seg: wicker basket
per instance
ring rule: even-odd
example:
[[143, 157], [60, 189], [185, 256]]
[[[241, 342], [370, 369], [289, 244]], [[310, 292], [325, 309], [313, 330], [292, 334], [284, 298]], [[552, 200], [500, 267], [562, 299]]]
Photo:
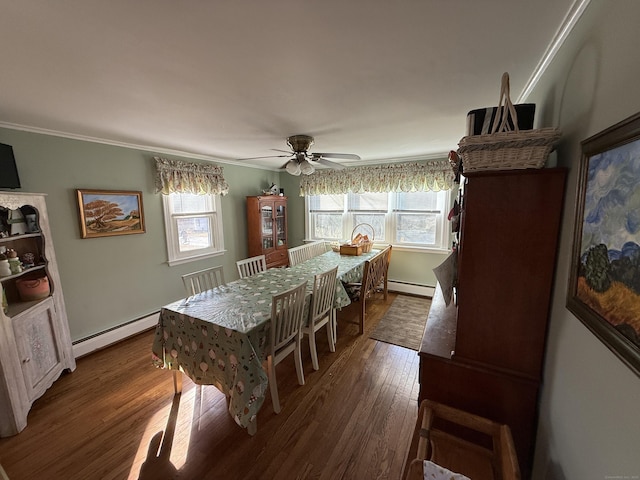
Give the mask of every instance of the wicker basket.
[[[466, 173], [485, 170], [503, 170], [537, 168], [542, 168], [555, 144], [560, 139], [561, 133], [557, 128], [545, 128], [519, 131], [518, 127], [517, 114], [510, 98], [508, 73], [503, 73], [500, 98], [496, 116], [501, 116], [495, 120], [491, 134], [465, 136], [460, 140], [458, 152], [462, 158], [463, 171]], [[513, 131], [509, 130], [508, 116], [511, 116], [514, 127]]]
[[[374, 228], [370, 224], [364, 223], [360, 223], [354, 227], [351, 236], [351, 245], [357, 245], [362, 247], [362, 252], [367, 253], [371, 251], [373, 246], [375, 233]], [[357, 238], [356, 233], [360, 227], [366, 227], [370, 230], [371, 234], [366, 234], [368, 240], [358, 241], [355, 239]]]

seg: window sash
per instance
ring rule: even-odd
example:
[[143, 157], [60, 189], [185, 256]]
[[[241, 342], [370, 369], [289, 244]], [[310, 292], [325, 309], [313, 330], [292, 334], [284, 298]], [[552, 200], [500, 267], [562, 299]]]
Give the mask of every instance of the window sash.
[[[449, 227], [445, 212], [451, 199], [450, 191], [432, 192], [435, 197], [427, 200], [424, 209], [415, 208], [420, 201], [403, 201], [397, 197], [408, 194], [404, 192], [385, 194], [387, 199], [385, 210], [378, 205], [379, 209], [359, 209], [354, 207], [357, 202], [350, 196], [358, 194], [345, 194], [345, 210], [320, 211], [311, 208], [319, 203], [311, 196], [306, 197], [306, 214], [307, 238], [314, 240], [345, 241], [349, 240], [356, 226], [361, 223], [371, 224], [374, 228], [375, 234], [374, 243], [388, 243], [400, 246], [434, 249], [448, 249], [450, 240]], [[332, 224], [331, 228], [325, 227], [330, 220]], [[400, 204], [409, 208], [399, 208]], [[371, 206], [370, 201], [367, 206]]]
[[[219, 195], [203, 195], [205, 202], [175, 202], [177, 195], [187, 195], [189, 194], [175, 194], [163, 195], [168, 261], [170, 265], [182, 263], [218, 254], [224, 250], [222, 230], [222, 216], [219, 203]], [[200, 209], [195, 208], [200, 203]]]

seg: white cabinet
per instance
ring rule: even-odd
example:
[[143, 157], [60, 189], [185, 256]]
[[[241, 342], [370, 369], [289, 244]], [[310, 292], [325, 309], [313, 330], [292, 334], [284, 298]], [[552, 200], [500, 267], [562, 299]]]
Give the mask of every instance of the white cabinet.
[[[6, 309], [0, 309], [0, 437], [15, 435], [26, 427], [28, 413], [34, 401], [46, 391], [65, 369], [71, 371], [75, 369], [75, 360], [73, 356], [64, 301], [50, 229], [44, 194], [36, 194], [0, 192], [0, 250], [16, 251], [21, 265], [9, 275], [0, 276], [7, 303]], [[16, 230], [9, 220], [20, 216], [18, 210], [31, 221], [24, 228], [16, 229], [22, 233], [12, 235]], [[18, 286], [21, 282], [33, 291]], [[43, 292], [42, 285], [49, 287]]]

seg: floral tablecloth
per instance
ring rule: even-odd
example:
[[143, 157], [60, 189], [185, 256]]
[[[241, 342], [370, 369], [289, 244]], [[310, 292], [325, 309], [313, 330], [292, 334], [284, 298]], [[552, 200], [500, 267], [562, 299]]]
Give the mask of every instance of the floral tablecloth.
[[313, 276], [338, 266], [338, 277], [336, 289], [335, 309], [349, 305], [350, 301], [341, 281], [349, 282], [360, 281], [365, 261], [379, 252], [374, 251], [359, 256], [342, 256], [335, 252], [329, 252], [290, 268], [272, 269], [167, 305], [162, 308], [152, 348], [154, 364], [159, 367], [177, 370], [181, 368], [196, 384], [214, 385], [227, 395], [229, 411], [236, 423], [245, 428], [254, 420], [264, 400], [268, 385], [268, 377], [262, 366], [266, 353], [272, 296], [307, 281], [307, 305], [313, 289]]

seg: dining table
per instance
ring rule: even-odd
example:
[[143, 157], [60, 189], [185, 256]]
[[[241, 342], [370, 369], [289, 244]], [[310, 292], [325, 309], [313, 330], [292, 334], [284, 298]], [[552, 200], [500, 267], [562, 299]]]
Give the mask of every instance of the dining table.
[[243, 278], [174, 302], [161, 308], [152, 346], [152, 358], [155, 366], [173, 370], [176, 393], [181, 389], [180, 370], [197, 385], [214, 385], [226, 395], [229, 413], [237, 424], [254, 434], [257, 428], [257, 414], [263, 404], [268, 387], [268, 376], [262, 365], [267, 356], [272, 296], [307, 281], [306, 311], [310, 302], [315, 275], [338, 267], [334, 308], [339, 309], [349, 305], [351, 301], [342, 283], [360, 282], [365, 262], [377, 253], [377, 249], [360, 255], [342, 255], [334, 251], [324, 253], [292, 267], [273, 268], [249, 277]]

